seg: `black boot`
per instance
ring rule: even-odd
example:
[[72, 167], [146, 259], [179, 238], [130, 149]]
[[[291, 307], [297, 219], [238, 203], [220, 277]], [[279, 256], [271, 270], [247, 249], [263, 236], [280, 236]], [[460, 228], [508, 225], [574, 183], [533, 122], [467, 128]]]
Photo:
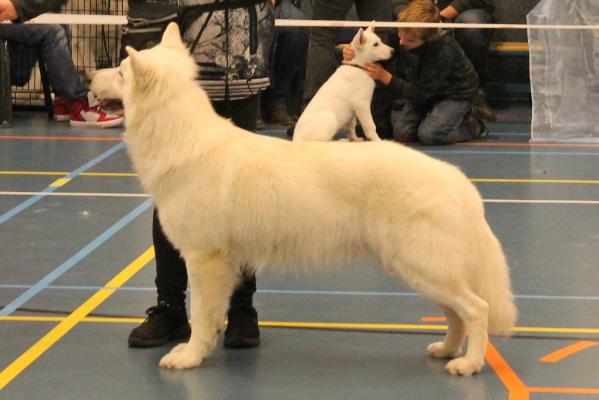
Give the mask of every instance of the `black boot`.
[[260, 346], [260, 333], [258, 327], [258, 318], [257, 313], [252, 304], [252, 297], [256, 290], [255, 274], [243, 279], [240, 285], [235, 291], [231, 299], [230, 307], [228, 313], [228, 321], [223, 344], [227, 348], [248, 348]]
[[184, 302], [175, 300], [163, 299], [159, 297], [157, 305], [146, 310], [147, 318], [142, 324], [132, 330], [128, 339], [128, 343], [130, 347], [145, 348], [159, 346], [173, 340], [186, 339], [190, 337], [191, 331]]

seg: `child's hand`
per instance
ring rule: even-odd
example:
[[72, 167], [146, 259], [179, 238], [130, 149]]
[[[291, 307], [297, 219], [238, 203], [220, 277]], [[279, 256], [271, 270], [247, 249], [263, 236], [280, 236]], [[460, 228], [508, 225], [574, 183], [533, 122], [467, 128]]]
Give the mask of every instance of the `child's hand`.
[[344, 61], [348, 61], [352, 60], [355, 56], [355, 52], [351, 44], [345, 44], [344, 43], [342, 53], [343, 51], [343, 59]]
[[364, 67], [365, 70], [369, 75], [372, 79], [379, 81], [387, 86], [389, 84], [393, 76], [378, 63], [371, 63], [369, 64], [365, 64]]

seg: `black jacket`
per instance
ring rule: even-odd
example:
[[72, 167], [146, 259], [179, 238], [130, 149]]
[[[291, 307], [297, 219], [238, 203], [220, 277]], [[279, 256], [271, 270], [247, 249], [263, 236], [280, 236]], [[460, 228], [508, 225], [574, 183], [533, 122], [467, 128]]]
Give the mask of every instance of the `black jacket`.
[[65, 4], [68, 0], [12, 0], [18, 15], [18, 19], [14, 22], [24, 22], [46, 12], [55, 12], [59, 10], [61, 6]]
[[[481, 8], [485, 10], [491, 15], [494, 11], [494, 5], [493, 0], [433, 0], [433, 1], [441, 11], [442, 10], [450, 5], [452, 6], [460, 13], [470, 9]], [[411, 0], [392, 0], [393, 12], [395, 16], [406, 7]]]
[[478, 77], [471, 63], [455, 39], [452, 31], [446, 31], [443, 35], [426, 43], [415, 49], [409, 50], [398, 45], [391, 71], [393, 77], [388, 86], [395, 97], [402, 97], [415, 102], [422, 103], [437, 102], [444, 99], [466, 100], [474, 98], [478, 91]]

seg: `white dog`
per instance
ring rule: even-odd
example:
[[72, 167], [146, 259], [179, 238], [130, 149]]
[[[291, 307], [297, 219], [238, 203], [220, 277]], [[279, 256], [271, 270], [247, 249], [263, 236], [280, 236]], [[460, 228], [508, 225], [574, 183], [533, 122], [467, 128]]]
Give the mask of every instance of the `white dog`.
[[355, 129], [357, 117], [367, 138], [372, 141], [380, 140], [371, 113], [371, 100], [375, 86], [374, 82], [363, 68], [364, 64], [389, 59], [393, 54], [393, 49], [383, 43], [379, 37], [375, 34], [371, 25], [364, 31], [361, 27], [352, 42], [356, 57], [349, 63], [343, 63], [321, 87], [307, 106], [297, 122], [293, 135], [293, 141], [330, 141], [341, 129], [346, 129], [348, 140], [353, 141], [358, 140]]
[[114, 68], [98, 69], [91, 74], [91, 78], [90, 89], [96, 97], [102, 100], [117, 99], [122, 99], [122, 80], [116, 78], [118, 75], [119, 67]]
[[[301, 266], [311, 270], [323, 270], [339, 261], [346, 262], [355, 255], [372, 255], [390, 274], [396, 275], [441, 306], [448, 320], [449, 329], [444, 341], [429, 344], [428, 351], [432, 357], [453, 358], [446, 367], [451, 374], [471, 375], [481, 370], [489, 333], [509, 334], [515, 323], [516, 317], [506, 261], [500, 245], [486, 222], [482, 202], [477, 190], [457, 168], [398, 144], [379, 141], [355, 144], [335, 142], [293, 142], [254, 134], [236, 127], [214, 111], [206, 94], [195, 82], [197, 66], [181, 41], [176, 23], [166, 29], [160, 44], [151, 49], [139, 51], [128, 48], [129, 57], [122, 62], [117, 80], [122, 78], [126, 119], [125, 137], [133, 164], [146, 191], [154, 197], [164, 231], [186, 260], [191, 293], [191, 316], [192, 334], [188, 343], [178, 345], [160, 360], [160, 367], [179, 369], [197, 367], [214, 346], [223, 323], [230, 295], [240, 279], [240, 266], [247, 265], [265, 269]], [[458, 358], [466, 330], [469, 336], [466, 355]]]

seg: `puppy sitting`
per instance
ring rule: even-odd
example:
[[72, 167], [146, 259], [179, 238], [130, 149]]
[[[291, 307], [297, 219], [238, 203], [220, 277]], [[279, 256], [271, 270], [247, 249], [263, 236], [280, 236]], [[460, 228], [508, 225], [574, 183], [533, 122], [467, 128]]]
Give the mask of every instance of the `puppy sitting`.
[[380, 140], [371, 113], [370, 105], [374, 89], [376, 84], [363, 69], [364, 64], [371, 63], [391, 58], [394, 50], [390, 47], [384, 44], [374, 32], [373, 24], [364, 31], [361, 27], [351, 42], [355, 52], [355, 57], [351, 63], [343, 63], [317, 92], [300, 117], [295, 127], [292, 140], [299, 141], [330, 141], [338, 131], [345, 128], [350, 141], [358, 140], [355, 130], [356, 122], [356, 117], [360, 122], [366, 136], [370, 140]]

